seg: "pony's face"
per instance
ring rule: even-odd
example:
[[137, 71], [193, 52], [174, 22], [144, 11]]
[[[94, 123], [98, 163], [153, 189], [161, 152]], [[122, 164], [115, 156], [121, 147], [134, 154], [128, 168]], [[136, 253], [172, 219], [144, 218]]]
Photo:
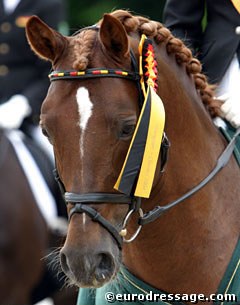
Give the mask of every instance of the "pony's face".
[[[93, 193], [115, 193], [114, 187], [124, 161], [137, 120], [138, 112], [138, 91], [135, 83], [126, 79], [112, 78], [100, 78], [98, 79], [70, 80], [58, 80], [51, 83], [47, 96], [42, 106], [41, 123], [42, 130], [52, 144], [54, 148], [57, 169], [66, 191], [80, 194]], [[71, 281], [81, 287], [98, 287], [109, 281], [117, 273], [121, 259], [121, 252], [115, 240], [108, 231], [97, 222], [93, 221], [86, 213], [72, 215], [70, 220], [67, 238], [60, 254], [62, 268]], [[101, 24], [100, 31], [90, 35], [95, 35], [89, 68], [94, 68], [98, 67], [131, 69], [128, 40], [125, 30], [118, 20], [112, 17], [106, 16]], [[52, 60], [56, 70], [68, 70], [73, 67], [74, 49], [75, 38], [67, 39], [54, 32], [35, 17], [27, 26], [28, 38], [33, 48], [38, 54]], [[87, 204], [96, 210], [118, 230], [121, 231], [123, 221], [129, 209], [128, 204], [108, 203], [95, 204], [91, 202]], [[45, 33], [36, 38], [35, 33]], [[72, 204], [68, 203], [68, 209], [72, 209]]]
[[[80, 81], [57, 81], [52, 83], [47, 97], [42, 107], [41, 124], [43, 132], [47, 135], [54, 148], [57, 169], [67, 191], [80, 194], [93, 193], [115, 193], [114, 187], [122, 166], [137, 120], [136, 90], [134, 84], [126, 80], [105, 78], [97, 80]], [[70, 220], [67, 238], [61, 253], [61, 264], [65, 273], [80, 286], [100, 286], [111, 278], [118, 269], [120, 261], [120, 252], [115, 240], [101, 225], [93, 221], [85, 214], [73, 214]], [[97, 211], [117, 229], [121, 231], [123, 220], [129, 208], [127, 204], [108, 203], [97, 204], [93, 203], [88, 204]], [[73, 205], [68, 204], [69, 211]]]

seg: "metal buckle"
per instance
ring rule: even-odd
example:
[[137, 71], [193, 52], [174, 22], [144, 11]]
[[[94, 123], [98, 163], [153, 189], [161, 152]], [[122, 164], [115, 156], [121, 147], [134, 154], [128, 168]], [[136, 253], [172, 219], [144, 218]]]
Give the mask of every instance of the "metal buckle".
[[[129, 211], [125, 218], [123, 223], [123, 227], [121, 231], [118, 233], [123, 237], [123, 241], [127, 243], [129, 243], [131, 242], [137, 237], [141, 230], [142, 226], [143, 225], [139, 225], [139, 226], [134, 234], [128, 239], [125, 238], [125, 237], [127, 234], [127, 229], [126, 227], [130, 217], [135, 210], [133, 209]], [[141, 208], [140, 207], [138, 211], [140, 218], [142, 218], [144, 214]]]

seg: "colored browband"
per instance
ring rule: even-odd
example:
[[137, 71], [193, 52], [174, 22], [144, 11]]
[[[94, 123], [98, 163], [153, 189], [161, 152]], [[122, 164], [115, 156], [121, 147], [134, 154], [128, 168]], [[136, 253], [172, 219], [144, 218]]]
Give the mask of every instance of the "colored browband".
[[74, 79], [78, 78], [83, 79], [96, 77], [116, 77], [125, 78], [136, 81], [140, 79], [140, 78], [139, 74], [119, 69], [96, 69], [92, 68], [94, 69], [89, 69], [82, 71], [52, 71], [48, 76], [50, 80], [51, 81], [65, 79]]

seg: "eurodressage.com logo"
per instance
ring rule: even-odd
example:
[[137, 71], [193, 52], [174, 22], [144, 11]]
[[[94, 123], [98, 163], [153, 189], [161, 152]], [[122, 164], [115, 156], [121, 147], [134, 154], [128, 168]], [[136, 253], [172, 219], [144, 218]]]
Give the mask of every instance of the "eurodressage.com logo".
[[207, 301], [212, 302], [216, 301], [223, 302], [237, 302], [237, 296], [234, 294], [212, 294], [208, 297], [207, 297], [203, 294], [160, 294], [154, 293], [151, 291], [147, 294], [114, 294], [113, 292], [109, 292], [105, 293], [105, 300], [109, 302], [109, 303], [122, 302], [147, 302], [145, 301], [152, 302], [160, 302], [158, 301], [167, 302], [189, 302], [195, 304], [199, 302], [203, 302]]

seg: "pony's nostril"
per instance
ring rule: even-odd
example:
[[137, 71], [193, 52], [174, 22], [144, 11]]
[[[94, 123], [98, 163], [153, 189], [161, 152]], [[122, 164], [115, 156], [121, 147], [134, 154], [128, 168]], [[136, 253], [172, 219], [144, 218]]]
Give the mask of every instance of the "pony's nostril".
[[114, 261], [111, 255], [109, 254], [103, 253], [101, 253], [97, 255], [98, 257], [98, 264], [96, 265], [96, 269], [95, 271], [97, 280], [102, 282], [108, 279], [112, 276], [114, 269]]
[[62, 252], [60, 252], [60, 259], [61, 267], [65, 274], [67, 274], [69, 271], [69, 267], [67, 262], [67, 258], [65, 254]]
[[98, 267], [99, 269], [104, 270], [111, 270], [114, 264], [113, 261], [112, 257], [108, 254], [104, 253], [100, 253], [102, 254], [99, 254], [100, 261]]

